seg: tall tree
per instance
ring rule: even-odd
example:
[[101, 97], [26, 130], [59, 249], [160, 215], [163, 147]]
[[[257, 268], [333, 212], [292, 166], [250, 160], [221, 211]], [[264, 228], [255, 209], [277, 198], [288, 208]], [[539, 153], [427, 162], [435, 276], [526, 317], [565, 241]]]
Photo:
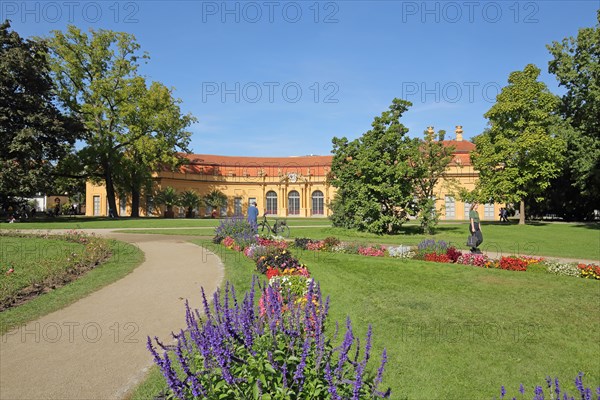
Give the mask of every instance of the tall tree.
[[453, 157], [454, 147], [445, 144], [445, 131], [441, 130], [436, 133], [432, 130], [426, 130], [424, 133], [424, 139], [421, 143], [417, 157], [413, 159], [411, 164], [414, 170], [415, 180], [415, 194], [418, 212], [418, 217], [420, 221], [422, 231], [426, 234], [432, 234], [438, 222], [438, 216], [435, 209], [435, 195], [434, 190], [436, 186], [441, 179], [447, 180], [446, 174], [447, 168]]
[[115, 175], [116, 187], [123, 193], [131, 193], [131, 217], [139, 217], [140, 194], [145, 187], [147, 193], [152, 192], [152, 172], [165, 168], [174, 168], [182, 164], [186, 160], [179, 156], [177, 152], [189, 152], [188, 146], [191, 134], [185, 129], [196, 119], [190, 115], [182, 115], [179, 105], [181, 100], [173, 98], [171, 90], [160, 83], [154, 81], [148, 89], [143, 79], [136, 77], [136, 84], [139, 92], [135, 95], [139, 100], [136, 104], [132, 104], [130, 108], [126, 113], [125, 124], [128, 130], [139, 137], [128, 145], [119, 166], [119, 172]]
[[560, 86], [565, 88], [566, 92], [562, 98], [561, 107], [561, 112], [575, 130], [567, 137], [567, 157], [566, 168], [562, 179], [556, 182], [564, 185], [565, 181], [569, 181], [580, 190], [578, 196], [583, 196], [596, 205], [600, 202], [600, 9], [597, 13], [598, 23], [595, 28], [584, 28], [580, 29], [576, 38], [570, 37], [547, 46], [554, 59], [549, 62], [549, 72], [555, 74]]
[[[148, 155], [157, 148], [172, 144], [172, 139], [176, 140], [183, 138], [182, 147], [187, 146], [187, 137], [183, 130], [191, 121], [190, 117], [177, 115], [178, 108], [169, 91], [157, 84], [148, 89], [143, 78], [137, 75], [140, 60], [149, 58], [146, 54], [139, 54], [139, 45], [132, 34], [104, 30], [92, 31], [89, 36], [73, 26], [69, 26], [66, 33], [54, 31], [54, 35], [49, 41], [52, 68], [59, 90], [59, 98], [69, 112], [83, 121], [86, 129], [85, 144], [78, 155], [85, 168], [85, 175], [94, 181], [105, 183], [108, 202], [112, 215], [117, 215], [115, 192], [116, 183], [126, 180], [118, 174], [127, 174], [127, 155], [133, 155], [135, 161], [143, 160], [149, 162], [143, 166], [150, 169], [156, 159]], [[155, 139], [162, 141], [160, 145], [148, 139]], [[144, 154], [135, 160], [135, 152]], [[158, 114], [151, 117], [152, 111]]]
[[398, 232], [401, 226], [407, 219], [407, 212], [413, 200], [413, 169], [408, 160], [416, 159], [419, 145], [418, 139], [411, 139], [406, 135], [408, 130], [400, 121], [401, 115], [413, 104], [404, 100], [394, 99], [389, 109], [373, 120], [372, 128], [359, 138], [349, 142], [347, 138], [333, 138], [332, 185], [338, 189], [332, 204], [333, 214], [331, 218], [334, 225], [381, 234]]
[[522, 70], [513, 72], [509, 75], [508, 84], [497, 97], [497, 101], [484, 116], [488, 119], [489, 128], [473, 140], [477, 147], [471, 155], [475, 169], [479, 170], [478, 188], [483, 200], [492, 200], [500, 202], [520, 203], [520, 224], [525, 224], [525, 199], [529, 196], [539, 196], [541, 192], [549, 186], [550, 180], [558, 176], [564, 156], [564, 125], [558, 114], [559, 99], [549, 91], [545, 84], [537, 80], [541, 70], [531, 63]]
[[21, 38], [16, 32], [10, 30], [10, 22], [0, 23], [0, 135], [2, 142], [0, 149], [0, 205], [6, 203], [9, 198], [30, 196], [38, 192], [44, 192], [52, 187], [54, 167], [57, 162], [71, 151], [77, 137], [81, 132], [81, 127], [74, 120], [63, 115], [53, 104], [55, 97], [54, 88], [45, 54], [47, 49], [44, 43]]

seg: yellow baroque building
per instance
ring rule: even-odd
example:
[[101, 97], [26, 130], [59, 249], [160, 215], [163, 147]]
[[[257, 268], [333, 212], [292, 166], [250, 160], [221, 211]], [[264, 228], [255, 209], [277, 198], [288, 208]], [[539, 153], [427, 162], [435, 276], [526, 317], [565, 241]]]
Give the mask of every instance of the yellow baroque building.
[[[255, 200], [261, 213], [282, 217], [328, 217], [331, 212], [328, 207], [335, 194], [335, 188], [328, 184], [327, 176], [331, 170], [332, 156], [266, 157], [246, 157], [199, 154], [184, 155], [190, 162], [175, 171], [160, 171], [153, 174], [157, 188], [173, 187], [177, 192], [192, 190], [203, 196], [214, 190], [219, 190], [227, 196], [227, 201], [216, 211], [220, 217], [239, 215], [246, 215], [247, 206]], [[436, 187], [436, 208], [442, 220], [468, 220], [469, 204], [460, 201], [453, 196], [458, 186], [472, 191], [478, 178], [478, 174], [471, 164], [469, 153], [475, 148], [474, 144], [462, 138], [462, 126], [456, 126], [456, 139], [443, 142], [455, 148], [453, 159], [448, 167], [446, 178], [441, 180]], [[108, 216], [105, 186], [88, 183], [86, 185], [86, 216]], [[165, 208], [155, 206], [150, 195], [140, 200], [140, 216], [161, 216]], [[493, 220], [499, 213], [500, 204], [485, 204], [478, 210], [483, 220]], [[121, 195], [117, 200], [119, 215], [131, 215], [131, 199]], [[207, 207], [200, 207], [195, 211], [198, 216], [209, 216], [215, 211]], [[182, 207], [175, 207], [175, 217], [184, 217], [186, 210]]]

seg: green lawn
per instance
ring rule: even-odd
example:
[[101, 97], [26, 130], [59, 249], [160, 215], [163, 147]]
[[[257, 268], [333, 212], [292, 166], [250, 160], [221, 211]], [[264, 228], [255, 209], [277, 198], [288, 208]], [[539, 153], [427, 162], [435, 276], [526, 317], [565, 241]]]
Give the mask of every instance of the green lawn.
[[[580, 370], [586, 373], [585, 383], [590, 386], [600, 384], [600, 349], [597, 341], [600, 330], [600, 282], [577, 278], [556, 276], [543, 273], [479, 269], [475, 267], [440, 264], [417, 261], [292, 250], [309, 267], [314, 278], [320, 282], [323, 294], [331, 296], [330, 321], [344, 321], [349, 314], [359, 337], [364, 337], [369, 323], [373, 326], [374, 350], [377, 355], [387, 347], [389, 360], [384, 383], [393, 388], [393, 399], [489, 399], [499, 395], [500, 386], [505, 385], [511, 396], [516, 395], [519, 384], [523, 382], [532, 398], [532, 387], [542, 384], [547, 375], [559, 377], [563, 386], [574, 391], [573, 379]], [[214, 245], [205, 239], [193, 241], [215, 252], [223, 259], [226, 270], [226, 278], [234, 284], [238, 293], [248, 289], [253, 272], [253, 263], [238, 253]], [[160, 391], [162, 377], [154, 368], [150, 377], [132, 398], [137, 399], [148, 398]]]
[[[143, 261], [144, 255], [137, 247], [120, 241], [109, 240], [112, 255], [109, 260], [83, 275], [76, 280], [64, 286], [35, 298], [17, 307], [11, 308], [0, 313], [0, 336], [15, 327], [65, 307], [83, 297], [121, 278], [129, 273]], [[13, 260], [16, 264], [15, 272], [8, 277], [3, 269], [0, 279], [0, 284], [3, 290], [10, 290], [9, 287], [20, 286], [32, 279], [39, 280], [39, 274], [49, 273], [48, 269], [61, 269], [61, 258], [68, 257], [71, 251], [79, 251], [83, 249], [82, 245], [53, 239], [23, 238], [16, 238], [0, 236], [0, 246], [1, 250], [0, 263], [4, 269], [6, 259]], [[41, 258], [47, 262], [40, 263]]]
[[[582, 224], [547, 222], [545, 223], [533, 223], [523, 226], [512, 224], [508, 225], [496, 223], [483, 223], [482, 230], [485, 239], [480, 249], [505, 255], [518, 254], [525, 255], [559, 257], [600, 261], [600, 224]], [[361, 242], [375, 244], [395, 244], [416, 245], [424, 239], [431, 238], [448, 242], [460, 249], [466, 249], [467, 226], [463, 223], [441, 223], [435, 235], [426, 235], [420, 234], [418, 225], [413, 222], [404, 226], [402, 233], [397, 235], [378, 235], [327, 226], [303, 228], [302, 226], [313, 225], [313, 220], [302, 225], [291, 225], [291, 238], [304, 237], [315, 239], [322, 239], [328, 236], [334, 236], [344, 241]], [[196, 236], [212, 236], [212, 231], [205, 229], [158, 230], [144, 230], [122, 231], [124, 232], [137, 233], [174, 234]]]
[[[152, 217], [138, 218], [133, 218], [125, 217], [116, 219], [112, 219], [104, 217], [85, 217], [81, 216], [75, 217], [61, 216], [57, 218], [47, 219], [40, 219], [36, 221], [10, 224], [5, 222], [0, 223], [0, 229], [22, 230], [25, 229], [103, 229], [107, 228], [111, 229], [116, 228], [148, 228], [215, 227], [219, 225], [221, 219], [187, 219], [181, 218], [169, 219]], [[330, 225], [330, 221], [325, 218], [286, 218], [287, 221], [290, 226], [304, 226], [308, 225], [312, 226], [317, 225], [326, 226]], [[274, 222], [275, 218], [269, 218], [269, 222]]]

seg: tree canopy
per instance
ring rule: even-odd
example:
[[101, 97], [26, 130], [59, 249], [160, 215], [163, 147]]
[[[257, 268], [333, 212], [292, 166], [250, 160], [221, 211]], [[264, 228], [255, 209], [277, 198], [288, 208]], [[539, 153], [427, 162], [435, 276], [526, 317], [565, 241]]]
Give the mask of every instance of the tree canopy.
[[[579, 204], [588, 203], [597, 205], [600, 201], [600, 10], [597, 11], [598, 24], [594, 27], [580, 29], [576, 38], [570, 37], [547, 46], [553, 58], [549, 63], [549, 72], [555, 74], [560, 86], [566, 88], [566, 93], [562, 96], [560, 108], [562, 115], [574, 129], [567, 136], [567, 151], [564, 172], [555, 185], [555, 196], [561, 197], [567, 189], [575, 199], [564, 199], [560, 202], [563, 208], [569, 208], [569, 202], [574, 201]], [[568, 186], [576, 187], [576, 193]]]
[[524, 203], [527, 196], [538, 196], [549, 186], [551, 179], [557, 177], [561, 169], [565, 144], [563, 136], [566, 129], [557, 113], [559, 102], [558, 97], [551, 93], [543, 82], [537, 81], [541, 70], [530, 63], [521, 71], [512, 72], [508, 79], [508, 85], [501, 90], [495, 103], [485, 115], [488, 120], [489, 128], [482, 134], [474, 138], [476, 149], [471, 155], [474, 166], [479, 172], [478, 190], [482, 201], [492, 200], [500, 202], [521, 203], [520, 212], [520, 223], [524, 223], [525, 219]]
[[82, 177], [105, 183], [109, 208], [114, 216], [116, 212], [115, 188], [131, 188], [132, 192], [141, 187], [147, 178], [147, 173], [136, 173], [142, 171], [150, 171], [167, 158], [173, 159], [176, 149], [188, 150], [189, 134], [184, 129], [194, 121], [193, 117], [181, 115], [178, 105], [179, 101], [172, 98], [170, 90], [155, 82], [148, 88], [144, 79], [138, 75], [139, 61], [149, 58], [146, 54], [140, 54], [140, 47], [132, 34], [104, 30], [91, 31], [89, 35], [70, 25], [66, 32], [55, 31], [48, 41], [52, 56], [50, 60], [54, 78], [57, 84], [60, 101], [70, 114], [82, 121], [85, 126], [84, 145], [76, 156], [83, 169]]
[[54, 105], [55, 91], [45, 54], [47, 49], [45, 43], [21, 38], [16, 32], [10, 30], [10, 22], [0, 23], [0, 135], [2, 142], [0, 149], [0, 205], [5, 204], [10, 198], [31, 196], [38, 192], [43, 193], [52, 188], [56, 163], [71, 151], [76, 139], [81, 133], [81, 128], [75, 120], [64, 115]]
[[419, 141], [407, 136], [408, 129], [400, 122], [401, 115], [413, 104], [404, 100], [394, 99], [389, 109], [374, 119], [371, 129], [355, 140], [350, 141], [346, 138], [333, 137], [332, 185], [338, 189], [332, 204], [333, 214], [331, 218], [334, 226], [353, 228], [379, 234], [397, 232], [408, 217], [407, 211], [413, 203], [414, 189], [413, 168], [409, 161], [417, 158]]

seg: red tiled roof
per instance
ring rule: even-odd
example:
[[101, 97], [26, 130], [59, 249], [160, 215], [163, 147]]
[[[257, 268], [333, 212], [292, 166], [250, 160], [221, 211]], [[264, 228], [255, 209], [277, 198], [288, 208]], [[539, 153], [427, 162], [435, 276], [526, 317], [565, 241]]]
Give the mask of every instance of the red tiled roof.
[[226, 156], [202, 154], [183, 154], [191, 163], [183, 166], [179, 169], [181, 173], [202, 174], [224, 176], [279, 176], [280, 174], [295, 173], [305, 175], [310, 175], [324, 176], [329, 170], [331, 166], [333, 156], [309, 156], [287, 157], [256, 157], [234, 156]]
[[475, 146], [476, 145], [471, 142], [463, 140], [462, 141], [450, 140], [444, 140], [443, 143], [447, 146], [454, 146], [455, 148], [455, 153], [468, 153], [474, 150], [475, 150]]

